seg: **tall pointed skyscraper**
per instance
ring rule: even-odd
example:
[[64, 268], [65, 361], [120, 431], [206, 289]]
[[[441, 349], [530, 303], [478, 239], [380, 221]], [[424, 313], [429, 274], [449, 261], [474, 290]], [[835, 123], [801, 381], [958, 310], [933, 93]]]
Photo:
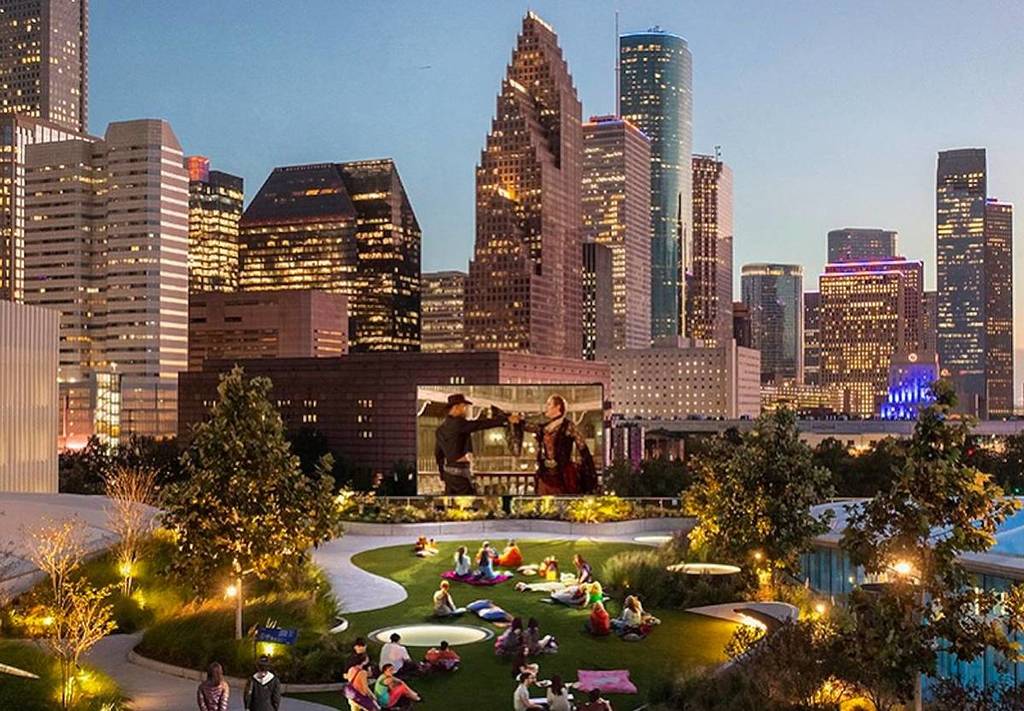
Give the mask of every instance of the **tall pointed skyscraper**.
[[685, 324], [686, 276], [692, 268], [692, 57], [685, 39], [657, 28], [646, 31], [622, 35], [619, 39], [619, 80], [620, 84], [619, 115], [639, 127], [651, 139], [651, 190], [652, 210], [651, 279], [652, 337], [683, 335]]
[[579, 358], [582, 335], [581, 158], [581, 105], [553, 29], [533, 12], [527, 14], [497, 100], [497, 111], [476, 171], [476, 242], [467, 285], [465, 337], [467, 349], [524, 351], [544, 355]]

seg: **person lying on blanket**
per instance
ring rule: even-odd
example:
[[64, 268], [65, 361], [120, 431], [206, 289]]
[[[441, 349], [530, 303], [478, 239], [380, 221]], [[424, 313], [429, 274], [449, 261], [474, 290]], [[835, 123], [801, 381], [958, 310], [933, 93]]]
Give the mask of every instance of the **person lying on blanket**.
[[450, 593], [450, 583], [446, 580], [442, 580], [438, 589], [433, 596], [433, 615], [436, 617], [449, 617], [460, 616], [466, 612], [466, 608], [457, 608]]
[[552, 600], [571, 607], [583, 608], [596, 602], [600, 602], [604, 599], [602, 586], [598, 582], [594, 582], [587, 585], [573, 585], [557, 591], [552, 592], [550, 596]]
[[523, 558], [519, 548], [514, 540], [509, 540], [508, 544], [502, 553], [498, 558], [496, 562], [499, 567], [515, 569], [519, 567], [523, 564]]

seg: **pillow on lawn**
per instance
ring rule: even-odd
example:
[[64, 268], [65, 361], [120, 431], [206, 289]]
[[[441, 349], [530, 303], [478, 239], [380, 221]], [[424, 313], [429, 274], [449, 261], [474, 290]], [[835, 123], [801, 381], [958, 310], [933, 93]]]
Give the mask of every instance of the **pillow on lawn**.
[[483, 620], [491, 622], [511, 622], [512, 616], [500, 607], [493, 606], [477, 611], [476, 614]]
[[477, 613], [484, 608], [493, 607], [492, 601], [488, 600], [481, 599], [472, 602], [466, 606], [466, 609], [472, 612]]
[[637, 694], [637, 687], [630, 681], [630, 672], [626, 670], [612, 670], [598, 671], [578, 670], [578, 681], [575, 686], [582, 691], [588, 691], [596, 689], [602, 692], [625, 694]]

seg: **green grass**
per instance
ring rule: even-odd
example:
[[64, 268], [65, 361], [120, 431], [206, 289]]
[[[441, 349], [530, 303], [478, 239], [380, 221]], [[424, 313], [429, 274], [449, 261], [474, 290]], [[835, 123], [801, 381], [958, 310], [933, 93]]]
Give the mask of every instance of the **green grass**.
[[[724, 660], [723, 648], [734, 630], [733, 624], [679, 611], [650, 610], [664, 622], [643, 642], [624, 642], [617, 637], [593, 638], [582, 630], [589, 612], [541, 603], [542, 593], [519, 593], [514, 590], [514, 580], [491, 588], [452, 583], [452, 594], [457, 604], [464, 605], [479, 597], [491, 599], [515, 616], [538, 618], [543, 633], [556, 635], [561, 647], [557, 654], [539, 657], [542, 679], [559, 673], [565, 680], [574, 680], [578, 669], [629, 669], [640, 694], [612, 699], [617, 709], [631, 709], [641, 705], [654, 685], [684, 670], [715, 664]], [[391, 625], [429, 621], [432, 608], [432, 593], [436, 590], [441, 572], [450, 568], [457, 542], [441, 543], [439, 556], [422, 560], [411, 553], [411, 544], [365, 552], [355, 557], [354, 562], [366, 570], [395, 580], [407, 589], [409, 597], [401, 603], [381, 610], [349, 615], [350, 631], [360, 635]], [[510, 661], [494, 655], [492, 640], [458, 647], [463, 660], [462, 669], [450, 675], [433, 675], [410, 683], [426, 700], [416, 708], [426, 711], [469, 711], [510, 708], [514, 686]], [[605, 561], [617, 552], [638, 548], [628, 544], [598, 543], [590, 541], [526, 541], [519, 542], [526, 561], [539, 562], [545, 555], [555, 555], [565, 569], [577, 551], [589, 560], [599, 575]], [[298, 697], [339, 708], [348, 708], [340, 693], [302, 695]], [[477, 624], [501, 631], [474, 616], [466, 616], [452, 623]], [[609, 602], [609, 612], [616, 615], [621, 601]], [[413, 656], [422, 656], [426, 649], [409, 648]], [[480, 541], [464, 542], [473, 553]], [[379, 645], [373, 645], [370, 654], [379, 655]]]
[[[40, 679], [34, 680], [0, 674], [0, 709], [16, 709], [20, 711], [54, 711], [60, 707], [57, 697], [59, 686], [59, 673], [53, 660], [40, 649], [28, 643], [9, 641], [0, 641], [0, 662], [39, 675]], [[94, 668], [85, 667], [85, 693], [74, 707], [75, 711], [103, 711], [120, 707], [121, 692], [113, 681]]]

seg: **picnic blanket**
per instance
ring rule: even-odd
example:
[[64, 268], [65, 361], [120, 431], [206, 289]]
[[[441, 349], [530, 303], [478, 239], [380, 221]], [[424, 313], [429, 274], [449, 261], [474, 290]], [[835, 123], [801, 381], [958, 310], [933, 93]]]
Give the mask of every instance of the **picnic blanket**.
[[470, 585], [479, 586], [491, 586], [499, 584], [508, 580], [513, 577], [511, 573], [499, 573], [492, 579], [479, 578], [474, 575], [462, 576], [457, 575], [454, 571], [446, 571], [441, 574], [442, 578], [447, 580], [465, 583]]
[[636, 694], [638, 690], [636, 686], [631, 682], [629, 670], [603, 670], [599, 671], [587, 670], [578, 670], [578, 680], [574, 686], [580, 690], [588, 692], [594, 688], [602, 692], [624, 694]]

